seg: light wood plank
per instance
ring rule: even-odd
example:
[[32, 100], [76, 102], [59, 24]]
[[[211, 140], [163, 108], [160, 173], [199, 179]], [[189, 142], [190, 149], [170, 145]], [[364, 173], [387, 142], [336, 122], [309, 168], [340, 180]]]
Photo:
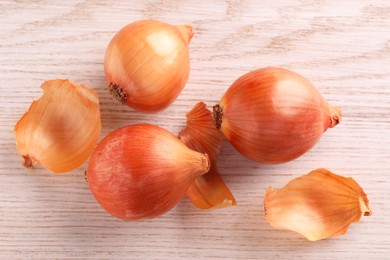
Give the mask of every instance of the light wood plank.
[[[369, 1], [329, 1], [256, 1], [252, 0], [182, 1], [167, 0], [155, 1], [0, 1], [0, 148], [0, 259], [61, 259], [65, 258], [128, 259], [297, 259], [387, 259], [390, 254], [390, 188], [389, 174], [390, 122], [390, 4], [387, 0]], [[107, 215], [94, 200], [84, 180], [83, 172], [87, 164], [70, 173], [56, 176], [41, 167], [26, 171], [21, 165], [13, 135], [13, 126], [33, 101], [41, 95], [40, 85], [45, 79], [66, 78], [92, 86], [100, 95], [103, 129], [101, 137], [123, 125], [137, 123], [152, 123], [160, 125], [177, 134], [185, 124], [185, 113], [198, 101], [205, 101], [210, 107], [216, 103], [234, 80], [248, 71], [265, 66], [280, 66], [292, 69], [304, 75], [313, 82], [328, 101], [343, 108], [344, 116], [341, 125], [328, 131], [311, 151], [293, 162], [277, 165], [262, 165], [244, 159], [225, 141], [219, 163], [220, 172], [240, 204], [236, 207], [211, 211], [201, 211], [194, 208], [187, 198], [169, 213], [151, 221], [132, 223], [122, 222]], [[107, 92], [103, 68], [104, 51], [111, 37], [123, 26], [132, 21], [149, 18], [162, 20], [174, 24], [189, 23], [194, 26], [196, 33], [191, 42], [191, 75], [185, 89], [172, 106], [158, 114], [140, 114], [113, 101]], [[265, 222], [262, 202], [264, 190], [269, 186], [281, 187], [291, 179], [319, 167], [325, 167], [337, 173], [354, 177], [363, 187], [369, 196], [374, 215], [352, 225], [346, 235], [312, 244], [293, 233], [275, 230]]]

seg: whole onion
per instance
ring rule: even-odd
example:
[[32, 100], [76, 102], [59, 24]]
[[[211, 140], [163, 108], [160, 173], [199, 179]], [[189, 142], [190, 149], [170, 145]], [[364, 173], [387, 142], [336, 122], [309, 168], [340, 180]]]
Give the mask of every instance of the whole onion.
[[109, 90], [113, 97], [120, 102], [143, 112], [155, 112], [163, 109], [170, 105], [177, 97], [184, 87], [188, 79], [189, 75], [190, 64], [188, 46], [193, 34], [193, 30], [191, 25], [183, 25], [175, 26], [160, 21], [152, 20], [142, 20], [130, 24], [121, 29], [113, 38], [106, 49], [104, 65], [106, 77], [109, 85]]
[[98, 144], [91, 157], [86, 174], [92, 194], [104, 209], [112, 215], [124, 220], [141, 220], [156, 217], [168, 211], [176, 205], [186, 193], [187, 190], [196, 178], [209, 171], [210, 165], [208, 155], [191, 150], [169, 131], [157, 126], [146, 124], [139, 124], [122, 127], [110, 133]]
[[252, 71], [238, 78], [226, 92], [219, 103], [214, 106], [214, 117], [216, 125], [235, 148], [243, 155], [252, 160], [265, 163], [281, 163], [295, 159], [310, 149], [318, 141], [321, 136], [329, 127], [333, 127], [341, 121], [341, 110], [328, 104], [314, 86], [304, 77], [292, 71], [281, 68], [269, 67]]

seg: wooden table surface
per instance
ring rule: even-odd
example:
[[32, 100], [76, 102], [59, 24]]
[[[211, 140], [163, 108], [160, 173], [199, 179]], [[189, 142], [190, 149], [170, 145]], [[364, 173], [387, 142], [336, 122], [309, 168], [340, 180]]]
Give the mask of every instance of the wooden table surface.
[[[167, 0], [131, 1], [53, 1], [38, 0], [34, 1], [0, 1], [0, 208], [0, 259], [60, 259], [69, 258], [90, 259], [367, 259], [390, 259], [390, 254], [390, 57], [390, 4], [388, 0], [374, 1], [350, 0], [292, 1], [256, 0], [182, 1]], [[123, 222], [112, 217], [102, 210], [90, 193], [83, 174], [87, 164], [67, 174], [55, 175], [40, 166], [32, 170], [24, 169], [16, 149], [13, 128], [16, 122], [28, 108], [31, 102], [42, 94], [40, 85], [46, 79], [65, 78], [89, 85], [99, 93], [102, 117], [102, 137], [120, 126], [137, 123], [151, 123], [159, 125], [176, 134], [185, 126], [185, 113], [198, 101], [204, 101], [210, 107], [219, 101], [225, 91], [236, 78], [251, 70], [268, 66], [278, 66], [291, 69], [309, 78], [329, 102], [343, 108], [343, 122], [335, 128], [328, 130], [314, 148], [301, 157], [289, 163], [270, 165], [254, 163], [240, 156], [228, 142], [224, 142], [218, 165], [222, 176], [238, 201], [238, 206], [210, 211], [197, 210], [186, 197], [171, 211], [161, 217], [145, 222]], [[196, 32], [190, 44], [191, 66], [190, 78], [183, 92], [169, 108], [157, 114], [142, 114], [115, 102], [107, 92], [103, 66], [104, 49], [115, 32], [125, 25], [140, 19], [157, 19], [174, 24], [191, 23]], [[336, 173], [352, 177], [364, 188], [370, 199], [373, 215], [353, 224], [345, 235], [316, 242], [309, 242], [293, 232], [275, 230], [265, 221], [262, 199], [267, 186], [281, 187], [293, 178], [322, 166]]]

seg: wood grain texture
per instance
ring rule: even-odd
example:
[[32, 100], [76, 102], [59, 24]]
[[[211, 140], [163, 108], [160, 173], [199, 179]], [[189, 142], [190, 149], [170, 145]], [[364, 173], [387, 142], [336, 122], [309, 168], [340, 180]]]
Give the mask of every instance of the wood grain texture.
[[[0, 259], [63, 259], [68, 258], [95, 259], [388, 259], [390, 254], [390, 159], [390, 4], [388, 0], [368, 1], [359, 0], [279, 1], [232, 0], [202, 1], [167, 0], [155, 1], [80, 1], [20, 1], [0, 1], [0, 195]], [[225, 141], [219, 163], [220, 173], [237, 199], [238, 207], [203, 212], [194, 208], [187, 198], [165, 216], [146, 222], [126, 223], [108, 216], [98, 205], [90, 193], [83, 174], [86, 164], [71, 173], [56, 176], [41, 167], [31, 170], [23, 169], [15, 144], [12, 127], [33, 101], [41, 95], [40, 85], [45, 79], [65, 78], [92, 86], [100, 95], [103, 129], [101, 137], [122, 125], [145, 122], [157, 124], [177, 134], [185, 125], [185, 113], [198, 101], [204, 101], [210, 106], [216, 103], [233, 81], [244, 73], [264, 66], [281, 66], [298, 72], [310, 79], [328, 101], [343, 108], [343, 122], [335, 128], [328, 130], [315, 147], [303, 156], [289, 163], [274, 165], [257, 164], [244, 159]], [[191, 74], [187, 85], [177, 100], [167, 109], [157, 114], [142, 114], [117, 104], [107, 93], [103, 67], [105, 47], [116, 31], [130, 22], [145, 18], [162, 20], [174, 24], [191, 23], [197, 31], [190, 44], [191, 60]], [[363, 217], [361, 222], [352, 225], [346, 235], [313, 243], [305, 240], [294, 233], [275, 230], [265, 221], [262, 202], [264, 190], [269, 186], [281, 187], [291, 179], [319, 167], [324, 167], [337, 173], [352, 177], [363, 186], [370, 199], [373, 212], [372, 217]]]

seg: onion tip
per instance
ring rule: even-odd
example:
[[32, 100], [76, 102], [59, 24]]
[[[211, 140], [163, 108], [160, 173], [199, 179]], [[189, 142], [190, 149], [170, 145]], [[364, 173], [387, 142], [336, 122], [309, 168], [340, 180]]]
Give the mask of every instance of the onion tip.
[[372, 212], [368, 201], [367, 196], [363, 196], [359, 198], [360, 209], [361, 209], [364, 216], [371, 216], [372, 214]]
[[342, 112], [340, 107], [337, 107], [329, 106], [330, 120], [330, 125], [329, 127], [331, 128], [337, 125], [341, 122], [342, 114]]
[[114, 83], [111, 82], [109, 85], [109, 91], [113, 98], [123, 104], [125, 104], [127, 101], [128, 96], [127, 95], [125, 91], [118, 85]]
[[202, 164], [203, 166], [204, 164], [205, 172], [200, 175], [202, 175], [208, 172], [209, 172], [209, 171], [211, 167], [211, 165], [209, 157], [207, 153], [202, 154], [205, 156], [203, 157], [202, 158]]
[[188, 24], [186, 24], [182, 25], [176, 26], [177, 29], [181, 35], [183, 40], [184, 40], [185, 44], [188, 45], [194, 34], [194, 30], [192, 26]]
[[34, 163], [33, 162], [34, 160], [28, 155], [22, 155], [23, 163], [23, 165], [27, 168], [33, 168]]

